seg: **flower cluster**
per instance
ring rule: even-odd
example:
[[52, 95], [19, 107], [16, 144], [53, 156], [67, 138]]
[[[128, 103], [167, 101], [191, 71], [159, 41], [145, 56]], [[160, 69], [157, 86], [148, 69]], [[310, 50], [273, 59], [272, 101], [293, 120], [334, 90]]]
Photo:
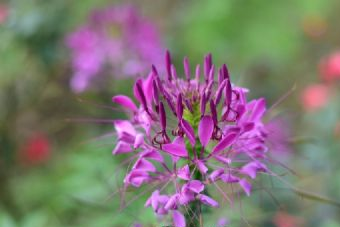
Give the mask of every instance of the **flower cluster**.
[[71, 87], [74, 92], [82, 92], [90, 87], [96, 80], [95, 76], [102, 72], [104, 68], [109, 68], [114, 75], [135, 76], [139, 73], [143, 73], [152, 63], [157, 64], [162, 52], [162, 48], [159, 36], [157, 30], [153, 24], [141, 16], [136, 9], [131, 6], [124, 5], [95, 10], [90, 16], [87, 24], [80, 27], [66, 37], [66, 44], [71, 50], [74, 74], [71, 80]]
[[[182, 212], [193, 204], [202, 204], [212, 207], [218, 207], [219, 203], [208, 195], [207, 189], [209, 185], [214, 185], [225, 199], [231, 201], [227, 194], [216, 184], [221, 182], [231, 187], [240, 186], [249, 197], [251, 193], [251, 179], [255, 179], [258, 172], [264, 172], [269, 171], [265, 164], [268, 159], [266, 153], [268, 149], [265, 144], [267, 135], [262, 119], [266, 111], [265, 100], [261, 99], [247, 101], [246, 97], [248, 90], [244, 88], [235, 86], [231, 82], [226, 64], [217, 69], [213, 64], [211, 55], [207, 55], [204, 60], [204, 66], [197, 65], [193, 74], [188, 59], [184, 57], [184, 78], [179, 78], [172, 62], [170, 54], [166, 52], [166, 74], [163, 78], [154, 66], [147, 78], [137, 80], [134, 87], [134, 95], [139, 105], [126, 96], [118, 95], [113, 97], [113, 102], [122, 106], [130, 115], [130, 120], [115, 120], [114, 125], [119, 139], [113, 153], [115, 155], [132, 153], [134, 163], [125, 177], [124, 186], [140, 187], [144, 184], [156, 184], [156, 188], [144, 206], [151, 206], [157, 215], [164, 215], [171, 214], [175, 226], [185, 226], [185, 218]], [[193, 213], [192, 218], [198, 218]]]

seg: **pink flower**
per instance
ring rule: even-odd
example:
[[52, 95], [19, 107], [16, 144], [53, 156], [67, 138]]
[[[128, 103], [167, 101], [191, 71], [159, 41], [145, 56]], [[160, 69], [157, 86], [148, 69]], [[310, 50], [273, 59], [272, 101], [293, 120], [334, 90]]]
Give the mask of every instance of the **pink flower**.
[[185, 220], [180, 208], [197, 201], [206, 206], [215, 207], [219, 206], [218, 200], [205, 194], [209, 186], [214, 185], [218, 182], [241, 187], [247, 195], [251, 195], [252, 181], [260, 173], [269, 171], [265, 163], [268, 162], [266, 142], [267, 134], [262, 119], [266, 111], [264, 98], [247, 101], [248, 90], [232, 84], [229, 75], [226, 65], [216, 69], [213, 64], [211, 54], [204, 58], [203, 74], [199, 64], [192, 74], [188, 59], [184, 57], [184, 79], [178, 77], [169, 52], [166, 57], [166, 75], [162, 77], [154, 66], [147, 78], [137, 80], [134, 87], [134, 95], [139, 104], [137, 106], [129, 97], [120, 95], [113, 97], [113, 102], [121, 106], [128, 114], [129, 120], [116, 120], [114, 124], [117, 133], [118, 141], [112, 154], [133, 154], [134, 162], [124, 180], [125, 188], [129, 186], [139, 187], [145, 184], [155, 184], [159, 185], [146, 202], [145, 206], [151, 206], [157, 215], [172, 214], [174, 226], [185, 226]]
[[[115, 6], [94, 10], [90, 16], [87, 23], [81, 26], [75, 31], [68, 35], [65, 42], [71, 51], [73, 68], [74, 74], [71, 80], [71, 87], [74, 92], [82, 92], [89, 88], [94, 86], [105, 78], [96, 78], [99, 74], [104, 72], [119, 78], [133, 77], [139, 74], [145, 73], [152, 63], [158, 64], [161, 54], [163, 50], [158, 33], [154, 25], [140, 15], [136, 8], [126, 5], [121, 6]], [[110, 69], [106, 72], [104, 69]]]
[[275, 226], [280, 227], [289, 227], [304, 226], [303, 223], [304, 223], [303, 219], [300, 218], [289, 214], [285, 212], [281, 211], [279, 212], [277, 212], [273, 219]]
[[340, 79], [340, 51], [337, 51], [327, 57], [323, 58], [320, 63], [320, 71], [322, 79], [326, 81], [327, 82], [332, 82]]
[[9, 15], [9, 9], [7, 5], [3, 3], [0, 3], [0, 25], [4, 23], [7, 19]]
[[321, 84], [312, 84], [305, 88], [301, 96], [301, 101], [305, 110], [308, 111], [314, 111], [319, 109], [323, 107], [327, 104], [330, 94], [329, 88], [325, 85]]
[[24, 143], [19, 151], [19, 156], [22, 163], [26, 165], [36, 165], [41, 164], [50, 159], [51, 153], [50, 143], [47, 137], [43, 134], [38, 133], [34, 135], [27, 139], [28, 140]]

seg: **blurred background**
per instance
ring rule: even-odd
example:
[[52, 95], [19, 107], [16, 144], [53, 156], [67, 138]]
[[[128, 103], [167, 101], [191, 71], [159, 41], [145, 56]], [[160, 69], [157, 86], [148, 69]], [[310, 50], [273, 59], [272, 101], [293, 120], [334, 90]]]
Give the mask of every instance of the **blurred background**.
[[[302, 227], [340, 227], [340, 105], [339, 101], [340, 95], [340, 1], [332, 0], [268, 1], [246, 0], [189, 0], [155, 1], [149, 0], [129, 1], [85, 0], [79, 1], [57, 0], [14, 0], [0, 2], [0, 227], [23, 227], [92, 226], [99, 227], [131, 226], [135, 223], [141, 223], [145, 226], [159, 226], [151, 210], [143, 208], [146, 196], [136, 195], [136, 201], [126, 209], [120, 210], [118, 197], [114, 194], [123, 177], [115, 174], [116, 168], [122, 160], [111, 155], [114, 144], [112, 119], [124, 116], [112, 106], [111, 97], [119, 93], [130, 95], [135, 76], [146, 75], [152, 63], [162, 67], [165, 49], [169, 49], [178, 68], [184, 56], [188, 56], [191, 63], [202, 63], [204, 55], [210, 52], [216, 64], [227, 63], [234, 83], [240, 86], [248, 87], [252, 98], [264, 96], [270, 109], [267, 119], [272, 143], [272, 156], [286, 165], [291, 172], [278, 167], [277, 172], [288, 184], [264, 176], [252, 197], [242, 197], [242, 210], [237, 206], [231, 209], [227, 206], [206, 215], [207, 226], [214, 226], [219, 218], [228, 218], [231, 226]], [[129, 192], [132, 199], [135, 192]]]

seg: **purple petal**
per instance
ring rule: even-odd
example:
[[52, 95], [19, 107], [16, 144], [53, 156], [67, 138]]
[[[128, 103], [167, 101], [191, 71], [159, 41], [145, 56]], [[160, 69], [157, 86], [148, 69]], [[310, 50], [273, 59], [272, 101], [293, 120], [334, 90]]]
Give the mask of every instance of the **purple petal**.
[[206, 98], [206, 94], [204, 93], [203, 93], [200, 104], [200, 110], [202, 117], [205, 113], [206, 107], [206, 102], [207, 102]]
[[136, 98], [142, 105], [145, 110], [148, 111], [147, 100], [146, 102], [145, 94], [143, 88], [143, 81], [140, 79], [136, 81], [134, 88], [134, 94]]
[[119, 141], [116, 146], [112, 153], [114, 155], [119, 154], [128, 153], [133, 151], [130, 144], [127, 143], [122, 141]]
[[134, 103], [129, 97], [122, 95], [117, 95], [112, 98], [112, 102], [119, 104], [124, 107], [134, 112], [136, 112], [138, 109], [136, 105]]
[[204, 63], [204, 75], [207, 82], [208, 78], [210, 70], [212, 63], [212, 56], [213, 55], [209, 54], [205, 56]]
[[163, 162], [164, 162], [163, 156], [157, 151], [153, 149], [151, 150], [147, 150], [141, 154], [141, 157], [148, 158], [162, 163]]
[[186, 165], [184, 166], [178, 170], [177, 175], [180, 178], [184, 180], [190, 180], [190, 170], [188, 165]]
[[166, 152], [175, 156], [184, 157], [188, 157], [188, 153], [185, 146], [184, 141], [182, 141], [179, 139], [175, 139], [173, 143], [166, 144], [162, 145], [162, 150]]
[[130, 184], [136, 187], [140, 187], [145, 181], [149, 180], [150, 177], [146, 171], [137, 170], [133, 170], [125, 177], [124, 182], [126, 184]]
[[178, 78], [176, 69], [174, 65], [171, 65], [171, 72], [174, 79], [177, 80]]
[[164, 209], [168, 210], [173, 209], [175, 209], [177, 205], [176, 204], [179, 197], [179, 194], [174, 194], [174, 195], [170, 197], [170, 198], [167, 202], [164, 207]]
[[230, 78], [228, 69], [225, 63], [224, 65], [223, 63], [222, 70], [224, 78], [229, 80]]
[[218, 161], [224, 164], [231, 164], [231, 162], [232, 162], [230, 158], [227, 158], [219, 155], [215, 155], [214, 158]]
[[125, 135], [123, 134], [127, 134], [133, 137], [135, 137], [136, 133], [135, 129], [131, 123], [130, 121], [126, 120], [115, 120], [114, 122], [114, 126], [117, 132], [119, 140], [120, 139]]
[[170, 52], [167, 50], [166, 53], [165, 61], [166, 63], [166, 67], [168, 78], [168, 79], [170, 82], [172, 78], [171, 73], [171, 66], [172, 64]]
[[241, 180], [237, 177], [230, 174], [222, 174], [220, 178], [222, 179], [220, 180], [226, 183], [236, 183], [240, 181]]
[[136, 135], [134, 145], [134, 149], [136, 149], [140, 147], [144, 142], [144, 135], [140, 133]]
[[199, 199], [203, 204], [213, 207], [219, 207], [219, 206], [218, 202], [214, 200], [208, 196], [201, 194], [200, 196], [199, 194]]
[[190, 81], [190, 66], [189, 61], [187, 57], [185, 57], [183, 63], [184, 67], [184, 71], [186, 76], [187, 81]]
[[195, 71], [195, 79], [197, 83], [198, 84], [199, 84], [200, 78], [200, 65], [197, 65]]
[[179, 121], [181, 121], [183, 116], [183, 107], [182, 96], [180, 93], [177, 98], [177, 117]]
[[231, 80], [227, 80], [226, 87], [226, 104], [228, 107], [228, 109], [231, 103], [232, 97], [232, 87], [230, 81]]
[[242, 187], [245, 192], [247, 196], [250, 196], [251, 191], [252, 187], [250, 183], [246, 180], [245, 179], [241, 179], [239, 182], [240, 186]]
[[152, 91], [153, 87], [153, 82], [154, 80], [153, 75], [151, 72], [146, 79], [146, 80], [143, 81], [143, 89], [145, 97], [147, 104], [148, 105], [150, 105], [152, 103], [153, 95]]
[[215, 104], [218, 105], [221, 99], [223, 90], [226, 85], [227, 81], [228, 80], [224, 80], [219, 86], [216, 92], [215, 97]]
[[260, 119], [264, 114], [266, 110], [265, 106], [266, 106], [265, 100], [266, 99], [262, 98], [258, 100], [257, 101], [254, 108], [252, 112], [252, 115], [250, 119], [252, 121], [256, 121]]
[[262, 171], [266, 171], [267, 169], [265, 165], [261, 163], [257, 162], [250, 162], [241, 168], [241, 173], [245, 174], [252, 178], [253, 179], [257, 178], [256, 177], [257, 172]]
[[232, 145], [238, 136], [238, 133], [230, 132], [229, 132], [214, 148], [212, 152], [212, 154], [217, 154], [231, 145]]
[[155, 166], [150, 162], [145, 159], [140, 159], [138, 160], [137, 160], [133, 167], [133, 169], [147, 171], [151, 172], [155, 172], [156, 170]]
[[247, 132], [252, 130], [252, 128], [253, 130], [255, 126], [254, 122], [246, 122], [242, 124], [242, 132]]
[[208, 170], [208, 169], [202, 161], [198, 160], [197, 159], [196, 164], [198, 169], [202, 174], [206, 174]]
[[198, 127], [198, 134], [200, 141], [204, 148], [207, 144], [208, 144], [212, 135], [214, 129], [214, 125], [213, 120], [211, 116], [203, 116], [201, 120]]
[[173, 213], [172, 217], [173, 219], [174, 227], [185, 227], [186, 225], [185, 219], [184, 215], [180, 212], [176, 210], [174, 210]]
[[210, 70], [209, 73], [209, 81], [212, 81], [210, 82], [214, 81], [215, 66], [213, 65], [212, 65]]
[[159, 94], [156, 82], [154, 79], [153, 84], [153, 91], [152, 89], [153, 94], [153, 98], [154, 102], [156, 105], [157, 107], [159, 104]]
[[217, 113], [216, 106], [213, 100], [210, 100], [210, 107], [212, 118], [214, 125], [217, 125], [218, 123], [218, 117]]
[[192, 191], [196, 193], [199, 193], [203, 191], [204, 189], [204, 185], [201, 181], [197, 180], [192, 180], [194, 181], [190, 181], [187, 185], [187, 188]]
[[165, 130], [166, 128], [166, 115], [163, 103], [161, 102], [160, 101], [160, 106], [158, 107], [160, 107], [159, 111], [160, 119], [162, 130]]
[[218, 169], [214, 171], [210, 174], [209, 179], [214, 182], [215, 181], [224, 173], [224, 169]]
[[194, 129], [191, 126], [186, 120], [182, 119], [181, 121], [181, 125], [184, 131], [192, 146], [194, 146], [196, 142]]

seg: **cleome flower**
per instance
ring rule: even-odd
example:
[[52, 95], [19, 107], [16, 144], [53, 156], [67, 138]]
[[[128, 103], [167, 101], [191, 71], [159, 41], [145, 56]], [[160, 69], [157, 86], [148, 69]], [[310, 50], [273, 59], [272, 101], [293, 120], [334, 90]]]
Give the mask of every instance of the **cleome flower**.
[[204, 66], [196, 65], [195, 72], [191, 72], [188, 58], [184, 58], [184, 77], [180, 79], [168, 51], [166, 57], [166, 75], [161, 76], [154, 65], [147, 78], [138, 79], [134, 85], [133, 92], [138, 104], [128, 97], [123, 95], [114, 96], [112, 101], [125, 109], [130, 118], [126, 120], [116, 120], [114, 124], [118, 138], [113, 154], [118, 155], [131, 154], [135, 160], [124, 179], [124, 186], [142, 187], [142, 185], [155, 183], [158, 187], [151, 194], [144, 206], [152, 208], [157, 215], [172, 215], [174, 225], [178, 227], [188, 225], [188, 218], [183, 215], [184, 211], [194, 218], [196, 213], [190, 214], [196, 204], [202, 204], [212, 207], [218, 207], [219, 203], [207, 193], [209, 185], [215, 185], [219, 192], [227, 199], [232, 202], [216, 182], [221, 182], [227, 186], [238, 185], [248, 196], [251, 194], [252, 182], [259, 172], [266, 172], [267, 148], [265, 144], [267, 135], [262, 119], [266, 111], [264, 98], [248, 101], [246, 97], [248, 92], [246, 88], [238, 87], [232, 84], [225, 63], [220, 69], [213, 66], [211, 54], [207, 55], [204, 60]]
[[103, 78], [98, 76], [104, 71], [117, 77], [122, 77], [122, 75], [129, 77], [134, 77], [140, 73], [145, 73], [147, 69], [152, 63], [157, 64], [163, 50], [158, 32], [155, 25], [140, 15], [139, 11], [135, 7], [128, 5], [123, 5], [119, 6], [113, 6], [95, 10], [90, 15], [87, 22], [71, 33], [66, 38], [66, 45], [71, 49], [72, 65], [74, 73], [71, 82], [71, 87], [74, 92], [82, 92], [92, 87], [97, 83], [103, 81]]

